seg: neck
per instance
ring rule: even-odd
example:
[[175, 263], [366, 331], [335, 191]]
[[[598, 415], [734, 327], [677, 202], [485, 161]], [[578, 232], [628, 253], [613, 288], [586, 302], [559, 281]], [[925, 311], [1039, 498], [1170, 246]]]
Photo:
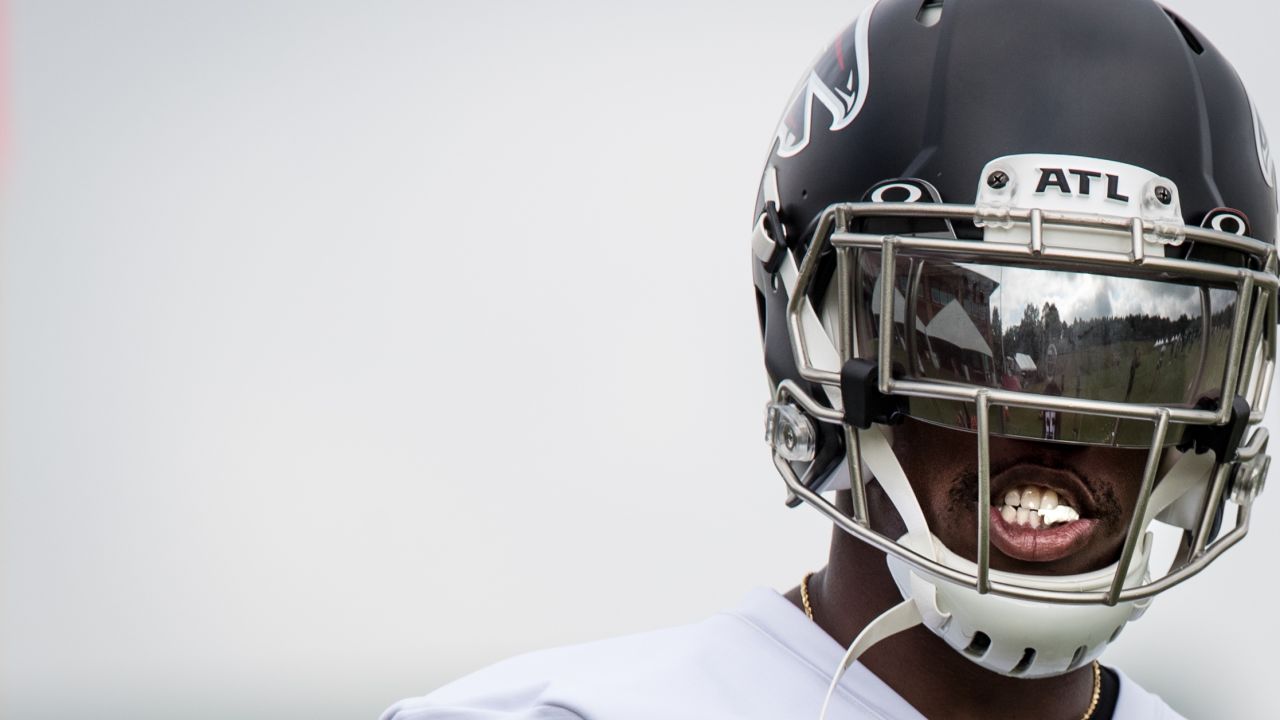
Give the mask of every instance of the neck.
[[[1079, 720], [1091, 701], [1094, 683], [1092, 666], [1086, 666], [1063, 676], [1037, 679], [1010, 678], [986, 670], [969, 661], [921, 625], [881, 641], [863, 654], [859, 661], [926, 717], [969, 718], [1035, 718], [1039, 720]], [[836, 528], [827, 567], [813, 575], [808, 584], [815, 622], [843, 647], [848, 647], [862, 630], [886, 610], [903, 601], [881, 552]], [[800, 607], [798, 588], [787, 595]]]

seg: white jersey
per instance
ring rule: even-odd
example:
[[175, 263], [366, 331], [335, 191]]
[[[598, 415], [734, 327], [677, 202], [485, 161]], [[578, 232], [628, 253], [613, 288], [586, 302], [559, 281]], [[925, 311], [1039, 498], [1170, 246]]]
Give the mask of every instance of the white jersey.
[[[403, 700], [385, 711], [381, 720], [707, 720], [711, 719], [766, 720], [817, 718], [833, 672], [845, 650], [784, 597], [771, 589], [753, 590], [738, 607], [695, 624], [585, 644], [535, 652], [512, 658], [453, 682], [424, 697]], [[873, 718], [881, 720], [925, 720], [923, 716], [862, 664], [855, 664], [844, 676], [828, 717], [834, 720]], [[1162, 701], [1121, 674], [1116, 720], [1176, 720], [1181, 718]]]

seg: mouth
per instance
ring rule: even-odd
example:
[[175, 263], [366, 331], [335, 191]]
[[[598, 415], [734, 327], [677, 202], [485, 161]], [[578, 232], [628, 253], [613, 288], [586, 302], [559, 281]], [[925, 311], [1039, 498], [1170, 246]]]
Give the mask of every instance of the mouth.
[[1094, 538], [1099, 525], [1092, 496], [1081, 478], [1072, 471], [1025, 463], [1006, 469], [993, 478], [993, 495], [991, 503], [991, 542], [1000, 552], [1014, 559], [1032, 562], [1049, 562], [1065, 558], [1083, 549]]

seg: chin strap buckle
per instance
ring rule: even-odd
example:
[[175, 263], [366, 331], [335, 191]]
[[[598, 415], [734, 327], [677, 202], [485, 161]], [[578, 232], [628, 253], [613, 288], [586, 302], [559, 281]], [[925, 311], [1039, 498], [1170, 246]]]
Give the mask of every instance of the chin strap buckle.
[[840, 380], [844, 421], [848, 425], [861, 429], [868, 429], [873, 423], [891, 425], [900, 423], [908, 411], [907, 398], [884, 394], [879, 391], [878, 375], [879, 371], [878, 365], [868, 360], [855, 358], [847, 361], [841, 369]]
[[[1208, 535], [1208, 543], [1218, 538], [1227, 499], [1243, 507], [1252, 503], [1263, 489], [1271, 458], [1265, 454], [1268, 437], [1267, 429], [1261, 428], [1253, 433], [1248, 443], [1242, 446], [1241, 442], [1248, 426], [1251, 409], [1248, 402], [1238, 394], [1232, 401], [1229, 420], [1226, 424], [1214, 426], [1193, 426], [1188, 429], [1177, 449], [1186, 452], [1193, 451], [1198, 454], [1213, 450], [1215, 462], [1228, 466], [1230, 470], [1225, 491], [1219, 498], [1211, 528]], [[1217, 402], [1206, 398], [1197, 403], [1197, 408], [1215, 410]]]
[[777, 272], [787, 251], [787, 240], [785, 228], [782, 222], [776, 201], [770, 200], [766, 203], [764, 211], [759, 217], [753, 230], [752, 239], [753, 250], [756, 257], [762, 264], [766, 272], [770, 274]]
[[[1249, 421], [1251, 410], [1248, 402], [1242, 397], [1238, 395], [1232, 400], [1230, 418], [1226, 424], [1193, 426], [1188, 428], [1177, 449], [1185, 452], [1193, 449], [1198, 454], [1210, 450], [1214, 451], [1217, 462], [1221, 463], [1234, 462]], [[1205, 398], [1196, 404], [1198, 409], [1216, 410], [1218, 405], [1216, 400]]]

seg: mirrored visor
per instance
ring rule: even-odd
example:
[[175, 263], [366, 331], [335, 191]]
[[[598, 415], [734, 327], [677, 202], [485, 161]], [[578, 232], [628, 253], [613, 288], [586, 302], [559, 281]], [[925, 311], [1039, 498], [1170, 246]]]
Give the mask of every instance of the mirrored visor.
[[[1193, 407], [1203, 398], [1219, 399], [1237, 298], [1236, 290], [1152, 279], [956, 261], [922, 256], [898, 256], [894, 279], [892, 355], [896, 376], [910, 379], [962, 383], [1024, 392], [1102, 401]], [[992, 414], [992, 432], [1006, 436], [1122, 446], [1147, 446], [1153, 423], [1064, 412], [999, 407]], [[862, 252], [855, 287], [859, 356], [875, 359], [879, 343], [882, 288], [880, 252]], [[971, 403], [912, 397], [909, 414], [918, 419], [968, 429], [977, 427]]]

